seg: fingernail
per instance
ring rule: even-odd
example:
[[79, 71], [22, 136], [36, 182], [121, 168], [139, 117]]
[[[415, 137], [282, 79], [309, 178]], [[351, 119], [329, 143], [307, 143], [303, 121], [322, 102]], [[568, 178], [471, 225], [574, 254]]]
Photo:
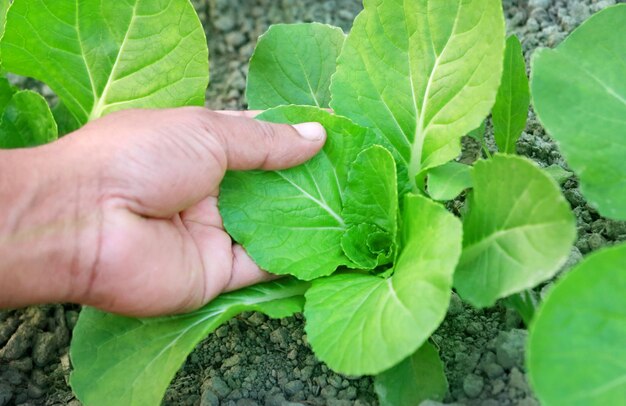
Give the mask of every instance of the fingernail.
[[306, 123], [296, 124], [292, 127], [304, 138], [311, 141], [318, 141], [322, 139], [325, 135], [325, 131], [324, 127], [320, 124], [315, 122], [310, 122]]

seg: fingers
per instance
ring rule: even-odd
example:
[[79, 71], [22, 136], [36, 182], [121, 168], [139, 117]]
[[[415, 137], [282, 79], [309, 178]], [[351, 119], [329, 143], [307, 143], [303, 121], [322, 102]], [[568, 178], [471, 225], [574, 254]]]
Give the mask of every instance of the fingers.
[[217, 199], [213, 197], [208, 197], [181, 214], [181, 220], [193, 238], [203, 262], [205, 287], [203, 304], [208, 302], [221, 293], [235, 290], [258, 283], [275, 279], [276, 276], [261, 270], [246, 253], [242, 246], [237, 244], [233, 245], [230, 238], [223, 229], [217, 206]]
[[228, 292], [236, 290], [259, 283], [276, 279], [281, 276], [271, 274], [260, 269], [249, 256], [241, 245], [236, 244], [232, 246], [233, 258], [233, 262], [231, 272], [231, 277], [227, 285], [224, 287], [223, 292]]
[[240, 170], [261, 169], [268, 170], [283, 169], [298, 165], [313, 157], [322, 147], [325, 141], [326, 133], [323, 127], [318, 123], [305, 123], [293, 125], [268, 123], [249, 118], [250, 113], [226, 112], [215, 113], [207, 111], [204, 123], [209, 136], [215, 137], [223, 148], [226, 158], [227, 169]]
[[220, 114], [238, 117], [253, 118], [254, 118], [262, 112], [261, 110], [216, 110], [215, 112]]
[[192, 302], [190, 306], [181, 310], [192, 310], [212, 300], [222, 293], [232, 291], [261, 282], [275, 279], [276, 276], [263, 271], [257, 266], [240, 245], [233, 245], [229, 236], [222, 230], [199, 223], [186, 218], [184, 222], [187, 229], [194, 240], [202, 261], [204, 276], [202, 303]]
[[98, 193], [107, 196], [114, 196], [133, 212], [146, 217], [168, 218], [190, 207], [210, 195], [217, 196], [225, 170], [274, 169], [283, 169], [301, 164], [315, 155], [324, 145], [326, 134], [322, 126], [316, 122], [295, 125], [275, 124], [258, 121], [249, 117], [257, 112], [214, 112], [198, 107], [163, 110], [134, 110], [115, 113], [95, 121], [79, 131], [85, 134], [79, 137], [67, 137], [73, 146], [71, 155], [87, 161], [86, 167], [95, 168], [93, 178], [103, 179]]

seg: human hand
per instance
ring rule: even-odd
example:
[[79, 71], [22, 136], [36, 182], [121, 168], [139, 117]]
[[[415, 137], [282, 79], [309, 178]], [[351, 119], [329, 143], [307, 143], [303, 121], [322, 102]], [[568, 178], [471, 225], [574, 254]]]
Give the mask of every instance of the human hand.
[[[40, 187], [29, 189], [38, 196], [20, 216], [25, 219], [17, 230], [0, 236], [18, 250], [20, 241], [37, 250], [38, 236], [48, 270], [56, 277], [49, 285], [30, 288], [25, 280], [10, 280], [0, 262], [0, 286], [22, 286], [31, 292], [28, 300], [20, 299], [19, 288], [13, 295], [0, 294], [0, 305], [20, 305], [49, 301], [74, 301], [113, 312], [136, 316], [145, 316], [181, 312], [197, 308], [223, 292], [233, 290], [268, 279], [270, 275], [260, 270], [247, 255], [241, 246], [234, 244], [224, 230], [217, 206], [220, 182], [226, 170], [281, 169], [297, 165], [307, 160], [319, 151], [325, 141], [325, 133], [321, 125], [314, 123], [292, 126], [263, 123], [249, 118], [251, 113], [218, 113], [199, 108], [182, 108], [167, 110], [139, 110], [119, 112], [93, 122], [52, 144], [29, 151], [29, 162], [34, 165]], [[31, 257], [21, 261], [17, 258], [4, 264], [24, 269], [32, 275], [37, 265]], [[30, 242], [20, 236], [31, 235]]]

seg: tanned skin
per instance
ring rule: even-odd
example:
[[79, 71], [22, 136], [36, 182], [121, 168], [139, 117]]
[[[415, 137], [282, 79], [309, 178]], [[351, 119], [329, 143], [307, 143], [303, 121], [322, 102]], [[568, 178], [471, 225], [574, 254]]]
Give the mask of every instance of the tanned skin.
[[322, 148], [326, 136], [322, 126], [314, 122], [294, 126], [264, 123], [252, 119], [254, 112], [213, 112], [198, 107], [167, 110], [132, 110], [110, 114], [50, 144], [35, 148], [0, 151], [0, 308], [12, 308], [35, 304], [58, 302], [75, 302], [126, 315], [149, 316], [183, 312], [200, 307], [221, 293], [270, 279], [270, 275], [259, 269], [240, 246], [234, 243], [224, 230], [217, 206], [220, 182], [227, 170], [271, 170], [291, 167], [307, 161]]

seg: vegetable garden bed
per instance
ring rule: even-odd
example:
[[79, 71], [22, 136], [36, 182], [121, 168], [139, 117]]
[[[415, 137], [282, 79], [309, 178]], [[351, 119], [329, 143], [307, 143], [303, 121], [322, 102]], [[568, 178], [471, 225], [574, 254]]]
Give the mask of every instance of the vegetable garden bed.
[[[259, 313], [244, 313], [220, 327], [199, 345], [189, 357], [166, 392], [164, 404], [279, 405], [313, 404], [318, 405], [378, 405], [377, 395], [410, 376], [410, 367], [402, 366], [390, 375], [376, 380], [340, 375], [316, 359], [309, 344], [312, 339], [315, 347], [319, 337], [305, 334], [302, 314], [281, 320], [271, 320]], [[550, 279], [515, 300], [499, 300], [494, 307], [477, 310], [453, 293], [445, 320], [431, 337], [431, 346], [418, 358], [432, 373], [418, 378], [436, 399], [440, 394], [437, 362], [428, 351], [439, 350], [449, 385], [444, 401], [470, 405], [520, 404], [530, 406], [538, 403], [528, 384], [524, 350], [527, 340], [523, 317], [532, 317], [533, 301], [540, 300], [553, 283]], [[214, 108], [246, 108], [245, 90], [247, 65], [257, 39], [271, 23], [313, 21], [338, 25], [347, 32], [361, 6], [358, 0], [300, 1], [243, 0], [231, 1], [212, 0], [195, 4], [207, 32], [211, 51], [212, 83], [207, 93], [208, 106]], [[78, 404], [67, 384], [70, 370], [68, 351], [69, 338], [77, 317], [78, 307], [55, 305], [0, 313], [0, 404]], [[578, 181], [565, 171], [570, 169], [532, 111], [517, 145], [518, 154], [531, 158], [559, 180], [565, 196], [575, 215], [578, 238], [559, 274], [564, 273], [593, 251], [626, 240], [626, 223], [603, 218], [587, 203], [580, 190]], [[527, 63], [538, 46], [554, 47], [593, 13], [612, 5], [613, 1], [529, 1], [503, 1], [508, 32], [519, 36]], [[336, 369], [358, 373], [380, 372], [377, 364], [344, 364], [328, 351], [322, 349], [321, 353]], [[465, 151], [461, 161], [470, 164], [483, 154], [479, 139], [466, 137], [463, 142]], [[505, 295], [481, 296], [462, 284], [455, 285], [465, 299], [480, 306]], [[493, 152], [497, 149], [493, 123], [489, 120], [486, 126], [486, 147]], [[462, 210], [464, 196], [446, 204], [449, 211], [456, 213]], [[512, 161], [490, 161], [495, 165], [519, 165], [518, 170], [527, 170], [517, 157]], [[93, 374], [79, 377], [82, 390], [90, 385]], [[359, 258], [354, 254], [349, 259], [365, 267], [372, 258]], [[384, 153], [374, 149], [371, 159], [385, 161]], [[287, 111], [268, 119], [284, 119], [291, 114]], [[308, 319], [333, 316], [321, 311]], [[386, 260], [378, 255], [373, 261], [378, 265]], [[271, 93], [258, 84], [259, 94]], [[331, 104], [332, 108], [350, 110], [345, 106]], [[269, 107], [258, 101], [251, 107]], [[602, 263], [592, 263], [595, 269], [602, 269]], [[432, 209], [427, 206], [419, 206], [424, 212]], [[479, 170], [488, 171], [486, 163]], [[13, 76], [14, 83], [23, 80]], [[493, 192], [486, 187], [486, 196]], [[310, 302], [317, 300], [311, 293]], [[301, 117], [310, 113], [298, 112]]]

